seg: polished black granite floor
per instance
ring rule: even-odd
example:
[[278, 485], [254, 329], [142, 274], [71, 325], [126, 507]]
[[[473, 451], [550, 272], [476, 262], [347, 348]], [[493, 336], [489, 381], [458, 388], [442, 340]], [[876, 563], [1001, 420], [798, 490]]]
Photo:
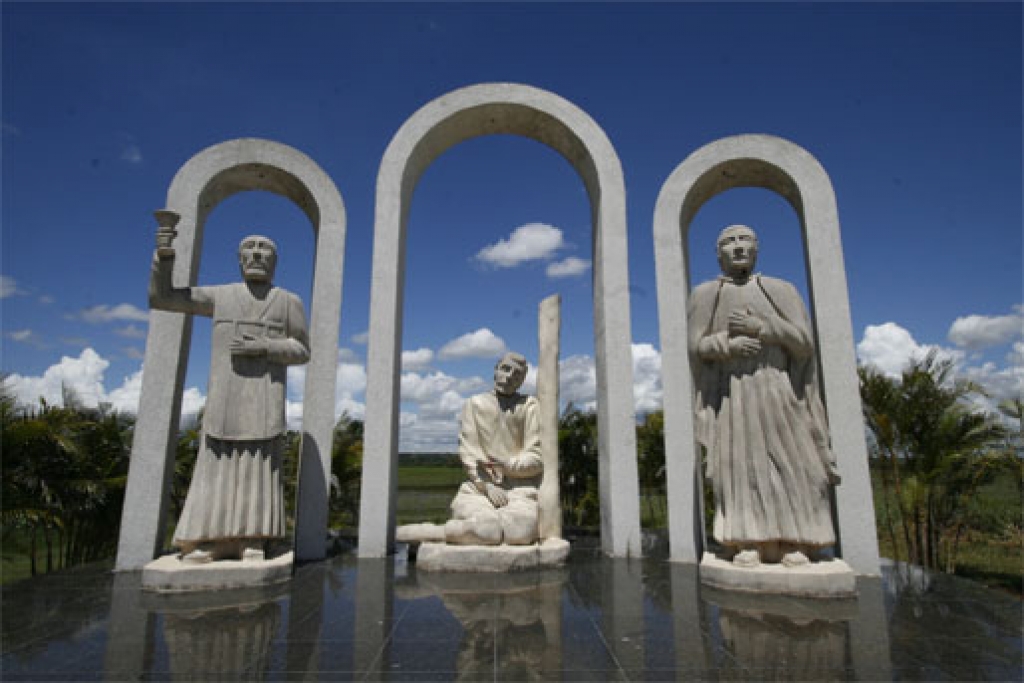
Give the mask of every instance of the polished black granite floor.
[[2, 681], [86, 680], [502, 680], [1012, 680], [1022, 680], [1022, 613], [1020, 600], [967, 581], [886, 565], [882, 579], [860, 579], [858, 599], [837, 601], [753, 597], [700, 588], [695, 567], [670, 563], [659, 557], [631, 561], [607, 559], [585, 543], [577, 543], [564, 569], [495, 576], [441, 575], [419, 572], [400, 555], [386, 560], [358, 560], [349, 553], [299, 568], [290, 584], [264, 590], [240, 590], [188, 596], [163, 596], [140, 592], [138, 574], [111, 574], [108, 566], [93, 566], [4, 587], [2, 597]]

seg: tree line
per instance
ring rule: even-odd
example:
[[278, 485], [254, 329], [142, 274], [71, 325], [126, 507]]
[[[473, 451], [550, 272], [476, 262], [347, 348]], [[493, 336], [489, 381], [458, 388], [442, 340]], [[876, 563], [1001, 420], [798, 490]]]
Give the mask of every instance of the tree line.
[[[859, 368], [860, 385], [872, 470], [877, 481], [876, 504], [879, 531], [895, 558], [942, 571], [955, 572], [960, 541], [980, 523], [979, 491], [995, 478], [1010, 473], [1024, 494], [1024, 456], [1020, 423], [1022, 404], [1020, 399], [1002, 404], [1003, 418], [987, 411], [975, 400], [984, 393], [979, 386], [954, 377], [952, 364], [933, 355], [911, 362], [899, 377], [888, 377], [871, 368]], [[0, 427], [2, 431], [2, 529], [4, 545], [24, 545], [32, 575], [111, 556], [115, 553], [135, 422], [133, 416], [112, 410], [109, 405], [87, 408], [72, 391], [64, 391], [62, 405], [19, 406], [5, 387], [0, 393]], [[561, 500], [565, 526], [596, 529], [599, 519], [597, 415], [592, 411], [582, 410], [570, 403], [560, 415], [559, 430]], [[336, 425], [332, 449], [330, 523], [333, 528], [358, 526], [363, 423], [344, 414]], [[649, 526], [664, 526], [665, 453], [661, 410], [646, 415], [637, 428], [638, 464], [644, 521]], [[179, 431], [171, 491], [171, 518], [176, 519], [183, 507], [199, 443], [201, 418]], [[289, 431], [282, 465], [289, 524], [293, 522], [301, 434]]]

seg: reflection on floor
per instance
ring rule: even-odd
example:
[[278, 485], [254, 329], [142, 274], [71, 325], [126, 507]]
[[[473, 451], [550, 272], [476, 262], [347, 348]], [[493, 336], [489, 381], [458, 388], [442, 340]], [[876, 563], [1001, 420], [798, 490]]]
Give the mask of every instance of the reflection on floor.
[[1, 680], [221, 680], [243, 678], [279, 680], [696, 680], [1022, 680], [1022, 602], [970, 582], [889, 564], [881, 580], [859, 579], [859, 598], [833, 601], [743, 595], [701, 587], [694, 566], [673, 564], [658, 556], [633, 561], [604, 559], [590, 538], [576, 543], [566, 568], [487, 576], [418, 573], [400, 554], [386, 560], [357, 560], [351, 553], [299, 568], [289, 585], [186, 596], [141, 593], [138, 574], [110, 574], [108, 566], [93, 566], [3, 587]]

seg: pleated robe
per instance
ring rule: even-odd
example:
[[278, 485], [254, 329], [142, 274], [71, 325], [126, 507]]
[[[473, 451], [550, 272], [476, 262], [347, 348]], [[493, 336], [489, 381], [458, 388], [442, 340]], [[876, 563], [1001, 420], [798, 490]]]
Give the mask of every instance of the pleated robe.
[[[835, 535], [831, 517], [829, 474], [835, 472], [835, 459], [829, 444], [828, 429], [816, 382], [816, 361], [809, 318], [798, 291], [785, 281], [757, 275], [739, 283], [725, 277], [699, 286], [691, 295], [688, 314], [690, 333], [689, 343], [695, 383], [697, 441], [706, 451], [706, 471], [713, 484], [715, 503], [713, 535], [721, 543], [732, 546], [777, 541], [817, 547], [835, 544]], [[729, 354], [728, 318], [733, 310], [745, 310], [764, 321], [760, 352], [745, 358]]]
[[[286, 535], [281, 462], [284, 444], [286, 365], [305, 363], [309, 357], [308, 333], [301, 299], [286, 290], [274, 288], [264, 300], [255, 300], [244, 283], [191, 288], [192, 312], [213, 317], [210, 378], [200, 446], [187, 498], [174, 535], [175, 546], [203, 541], [282, 538]], [[234, 337], [243, 334], [266, 339], [269, 352], [264, 356], [235, 356], [228, 346]]]

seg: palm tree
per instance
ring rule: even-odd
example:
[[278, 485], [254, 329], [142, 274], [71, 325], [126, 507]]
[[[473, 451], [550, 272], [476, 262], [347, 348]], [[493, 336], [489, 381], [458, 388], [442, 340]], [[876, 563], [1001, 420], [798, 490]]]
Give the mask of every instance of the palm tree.
[[940, 555], [944, 556], [946, 568], [954, 568], [958, 540], [964, 525], [969, 500], [998, 470], [1004, 460], [1000, 446], [1005, 436], [1005, 429], [994, 416], [978, 409], [970, 401], [971, 397], [982, 393], [978, 385], [955, 378], [952, 360], [940, 360], [933, 351], [924, 358], [911, 361], [898, 379], [884, 376], [872, 368], [860, 368], [861, 392], [866, 423], [872, 437], [874, 452], [882, 464], [883, 508], [886, 523], [894, 548], [898, 548], [894, 517], [900, 522], [903, 544], [910, 562], [937, 569], [942, 567]]

